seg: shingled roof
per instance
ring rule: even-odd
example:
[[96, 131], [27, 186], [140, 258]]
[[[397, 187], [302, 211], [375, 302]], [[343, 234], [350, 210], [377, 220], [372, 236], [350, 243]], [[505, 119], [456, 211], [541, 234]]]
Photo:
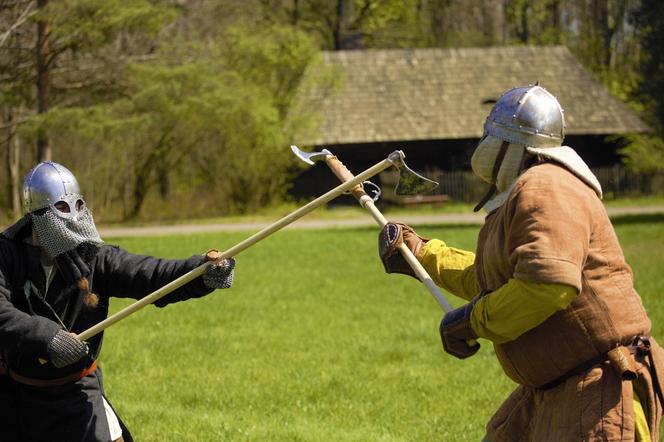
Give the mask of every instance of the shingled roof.
[[324, 53], [324, 66], [335, 66], [342, 76], [340, 90], [335, 94], [313, 94], [322, 119], [317, 135], [303, 144], [320, 145], [419, 140], [481, 138], [484, 121], [493, 103], [504, 92], [512, 87], [538, 83], [557, 97], [565, 111], [567, 135], [599, 134], [604, 135], [647, 131], [648, 127], [623, 103], [616, 99], [574, 57], [565, 46], [514, 46], [452, 49], [403, 49], [336, 51]]

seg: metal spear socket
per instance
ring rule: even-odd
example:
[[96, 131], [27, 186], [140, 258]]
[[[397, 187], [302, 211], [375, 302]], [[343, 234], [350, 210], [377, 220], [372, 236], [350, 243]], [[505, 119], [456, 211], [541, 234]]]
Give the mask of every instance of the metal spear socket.
[[[432, 191], [438, 186], [438, 182], [426, 178], [410, 169], [404, 162], [405, 154], [401, 151], [395, 151], [390, 154], [387, 159], [393, 164], [398, 171], [399, 175], [398, 181], [395, 187], [394, 194], [402, 196], [423, 194]], [[324, 160], [334, 156], [329, 150], [325, 149], [321, 151], [308, 153], [301, 150], [295, 145], [291, 145], [291, 149], [297, 157], [308, 164], [313, 165], [315, 161]]]

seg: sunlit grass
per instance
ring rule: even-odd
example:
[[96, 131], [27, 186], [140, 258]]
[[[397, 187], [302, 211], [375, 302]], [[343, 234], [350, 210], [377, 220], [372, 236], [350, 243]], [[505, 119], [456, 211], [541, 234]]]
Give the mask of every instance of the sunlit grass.
[[[487, 342], [476, 356], [462, 362], [442, 353], [437, 330], [442, 311], [424, 287], [409, 277], [384, 274], [376, 253], [376, 229], [288, 230], [277, 233], [238, 255], [235, 286], [203, 298], [159, 309], [148, 307], [107, 330], [102, 358], [108, 396], [139, 441], [217, 441], [221, 440], [318, 441], [415, 441], [480, 440], [485, 423], [514, 386], [503, 374]], [[664, 307], [659, 299], [663, 286], [659, 271], [664, 263], [664, 222], [645, 221], [641, 223], [621, 222], [616, 226], [636, 275], [637, 286], [655, 324], [655, 336], [660, 336], [658, 322], [664, 319]], [[223, 250], [251, 235], [251, 231], [218, 234], [148, 238], [130, 238], [114, 241], [131, 251], [167, 257], [183, 257], [215, 247]], [[439, 237], [461, 248], [473, 249], [478, 227], [458, 228], [419, 226], [417, 231], [424, 236]], [[128, 304], [116, 299], [114, 310]]]

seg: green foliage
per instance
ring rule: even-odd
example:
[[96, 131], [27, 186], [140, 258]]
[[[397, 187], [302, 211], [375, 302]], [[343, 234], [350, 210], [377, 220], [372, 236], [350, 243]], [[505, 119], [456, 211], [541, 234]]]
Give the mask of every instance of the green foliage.
[[[663, 116], [662, 65], [662, 2], [630, 0], [601, 2], [542, 0], [517, 0], [504, 3], [485, 0], [448, 0], [425, 2], [418, 0], [317, 0], [188, 2], [165, 0], [54, 0], [24, 23], [16, 23], [24, 9], [21, 2], [0, 3], [0, 27], [16, 31], [0, 35], [0, 99], [4, 104], [2, 137], [4, 150], [33, 142], [36, 131], [46, 130], [54, 148], [54, 159], [68, 165], [79, 175], [91, 203], [110, 218], [134, 217], [138, 219], [158, 213], [174, 217], [186, 216], [180, 208], [185, 203], [188, 216], [250, 212], [284, 198], [293, 166], [287, 147], [294, 138], [313, 138], [318, 117], [313, 94], [332, 94], [344, 79], [321, 66], [319, 50], [340, 48], [447, 47], [511, 44], [566, 44], [618, 98], [627, 102], [661, 136]], [[35, 118], [35, 85], [34, 46], [37, 19], [48, 21], [49, 113]], [[636, 137], [624, 153], [635, 171], [658, 159], [658, 140]], [[34, 162], [29, 148], [21, 148], [23, 158], [10, 165], [24, 173]], [[18, 135], [15, 127], [32, 119]], [[0, 186], [8, 179], [0, 176]]]
[[624, 162], [630, 170], [638, 173], [651, 174], [664, 171], [664, 140], [656, 135], [639, 134], [641, 135], [631, 135], [625, 138], [627, 144], [621, 148], [620, 153], [625, 157]]
[[[81, 107], [56, 107], [26, 127], [32, 133], [45, 129], [59, 138], [79, 141], [81, 145], [98, 146], [96, 168], [81, 175], [89, 190], [106, 204], [100, 206], [104, 212], [121, 201], [124, 216], [137, 218], [150, 191], [158, 186], [164, 174], [174, 176], [174, 191], [191, 200], [192, 194], [203, 198], [188, 207], [206, 211], [208, 215], [250, 211], [284, 198], [292, 159], [287, 147], [294, 132], [310, 124], [304, 115], [290, 112], [296, 92], [307, 86], [302, 80], [305, 70], [316, 59], [318, 52], [305, 35], [292, 28], [271, 28], [255, 31], [237, 27], [228, 30], [219, 40], [202, 47], [190, 46], [193, 56], [182, 58], [167, 52], [148, 62], [132, 63], [122, 72], [123, 94], [117, 99]], [[123, 181], [116, 187], [107, 187], [108, 179]], [[71, 164], [80, 164], [80, 158], [71, 157]], [[99, 172], [103, 168], [118, 179]]]
[[641, 7], [635, 15], [634, 21], [640, 32], [640, 37], [643, 50], [643, 54], [639, 68], [640, 73], [639, 86], [635, 94], [637, 99], [642, 102], [649, 112], [644, 113], [645, 119], [656, 128], [660, 136], [664, 136], [664, 56], [662, 49], [664, 45], [664, 2], [653, 0], [643, 0]]
[[270, 27], [262, 27], [249, 32], [243, 27], [238, 26], [232, 27], [221, 37], [219, 42], [223, 49], [223, 61], [227, 69], [236, 71], [244, 78], [252, 83], [266, 89], [267, 97], [280, 113], [280, 118], [284, 119], [294, 100], [297, 92], [301, 90], [300, 85], [303, 80], [303, 76], [309, 65], [317, 59], [319, 52], [311, 40], [302, 32], [293, 27], [275, 25]]
[[543, 45], [562, 44], [565, 38], [565, 33], [559, 22], [560, 19], [557, 0], [541, 0], [537, 1], [527, 0], [516, 0], [508, 3], [505, 7], [505, 11], [509, 25], [512, 31], [509, 42]]
[[413, 47], [426, 46], [431, 39], [427, 34], [426, 17], [421, 10], [421, 2], [417, 0], [396, 1], [392, 0], [376, 1], [367, 1], [355, 0], [355, 9], [361, 11], [363, 15], [358, 25], [364, 37], [363, 42], [366, 46], [378, 48]]
[[94, 48], [112, 42], [118, 32], [138, 31], [142, 33], [155, 34], [163, 28], [164, 24], [173, 20], [176, 16], [176, 10], [163, 1], [152, 2], [147, 0], [60, 0], [50, 2], [44, 10], [34, 16], [34, 20], [42, 20], [49, 23], [51, 43], [60, 48], [65, 47], [75, 48], [79, 50]]

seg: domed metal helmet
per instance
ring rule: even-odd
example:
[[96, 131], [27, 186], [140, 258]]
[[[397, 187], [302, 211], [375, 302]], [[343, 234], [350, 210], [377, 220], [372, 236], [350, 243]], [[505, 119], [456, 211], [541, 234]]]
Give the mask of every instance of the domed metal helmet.
[[63, 200], [69, 207], [69, 212], [70, 216], [76, 213], [84, 201], [80, 191], [80, 187], [77, 180], [71, 171], [60, 164], [50, 161], [40, 163], [31, 170], [26, 176], [24, 180], [23, 193], [23, 208], [25, 213], [33, 212], [54, 205]]
[[554, 147], [561, 146], [564, 138], [564, 130], [565, 126], [563, 110], [556, 98], [545, 89], [538, 85], [513, 88], [502, 95], [496, 103], [486, 120], [484, 127], [484, 136], [490, 135], [505, 141], [517, 143], [530, 147]]
[[85, 204], [78, 182], [72, 173], [66, 167], [54, 162], [48, 161], [37, 164], [24, 178], [23, 197], [24, 195], [23, 207], [31, 221], [40, 244], [51, 258], [56, 258], [61, 254], [75, 249], [83, 243], [98, 245], [103, 243], [98, 233], [91, 214]]

